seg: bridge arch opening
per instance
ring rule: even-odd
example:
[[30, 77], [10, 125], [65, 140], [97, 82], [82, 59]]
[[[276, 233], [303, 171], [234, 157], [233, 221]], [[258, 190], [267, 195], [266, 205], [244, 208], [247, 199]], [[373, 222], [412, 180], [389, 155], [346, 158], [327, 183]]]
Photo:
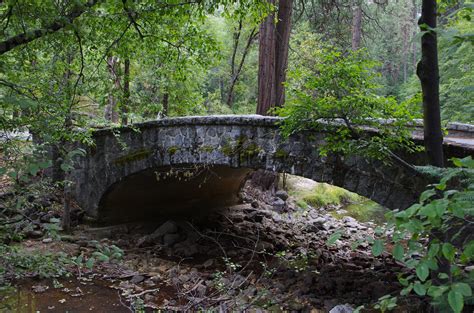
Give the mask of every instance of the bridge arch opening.
[[[217, 209], [224, 208], [244, 202], [249, 203], [253, 202], [261, 192], [257, 190], [265, 187], [255, 185], [255, 181], [247, 181], [254, 169], [246, 168], [235, 168], [225, 165], [193, 164], [181, 164], [146, 169], [127, 176], [110, 186], [103, 195], [99, 203], [98, 220], [104, 224], [113, 224], [135, 222], [145, 222], [160, 223], [170, 220], [204, 220]], [[357, 197], [357, 201], [340, 202], [339, 209], [358, 205], [357, 210], [367, 205], [362, 203], [370, 200], [338, 187], [316, 182], [310, 179], [295, 175], [280, 176], [280, 182], [277, 186], [278, 189], [286, 189], [291, 196], [293, 202], [298, 200], [304, 203], [291, 203], [293, 208], [307, 209], [306, 205], [317, 208], [318, 197], [327, 198], [342, 191], [344, 198], [349, 194]], [[341, 217], [354, 213], [343, 210], [334, 210]], [[272, 196], [267, 202], [268, 208], [272, 207], [272, 200], [278, 200], [276, 196]], [[331, 207], [335, 206], [329, 201], [325, 209], [331, 211]], [[300, 182], [305, 186], [297, 186]], [[245, 184], [245, 192], [241, 192]], [[378, 207], [383, 208], [373, 202]], [[365, 212], [371, 214], [374, 212]]]
[[100, 222], [108, 224], [115, 223], [145, 221], [155, 221], [160, 222], [169, 219], [198, 219], [207, 215], [215, 208], [237, 204], [239, 200], [239, 192], [247, 176], [252, 170], [248, 168], [232, 168], [228, 166], [216, 165], [188, 164], [177, 165], [146, 169], [123, 178], [109, 187], [102, 197], [99, 203], [98, 218]]

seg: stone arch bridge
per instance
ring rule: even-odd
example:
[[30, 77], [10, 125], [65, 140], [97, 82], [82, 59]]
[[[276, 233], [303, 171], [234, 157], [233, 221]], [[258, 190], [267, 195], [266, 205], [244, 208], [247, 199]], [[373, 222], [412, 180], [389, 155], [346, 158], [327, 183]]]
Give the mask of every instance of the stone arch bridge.
[[[415, 201], [428, 182], [424, 179], [414, 175], [399, 167], [388, 167], [379, 162], [369, 161], [356, 156], [343, 159], [332, 156], [320, 157], [318, 148], [324, 140], [325, 133], [304, 133], [294, 135], [285, 140], [281, 135], [278, 128], [279, 117], [247, 116], [211, 116], [164, 119], [120, 128], [98, 130], [93, 133], [95, 146], [86, 148], [87, 156], [78, 158], [76, 167], [67, 178], [73, 182], [72, 196], [91, 217], [104, 221], [113, 220], [128, 221], [136, 219], [147, 219], [165, 214], [201, 214], [206, 209], [235, 202], [239, 189], [248, 173], [256, 169], [263, 169], [281, 173], [289, 173], [339, 186], [375, 201], [390, 208], [404, 208]], [[454, 137], [445, 141], [445, 149], [448, 156], [472, 155], [474, 151], [474, 127], [457, 123], [450, 130]], [[423, 162], [423, 154], [407, 156], [411, 162]], [[414, 129], [414, 138], [419, 138], [419, 130]]]

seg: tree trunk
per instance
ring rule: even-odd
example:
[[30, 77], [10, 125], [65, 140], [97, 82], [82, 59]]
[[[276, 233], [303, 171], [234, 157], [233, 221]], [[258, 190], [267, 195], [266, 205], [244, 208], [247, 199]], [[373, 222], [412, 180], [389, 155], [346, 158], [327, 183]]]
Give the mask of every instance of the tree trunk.
[[121, 109], [121, 113], [122, 125], [126, 125], [128, 124], [128, 120], [127, 116], [130, 104], [130, 59], [126, 58], [124, 62], [124, 78], [123, 97], [123, 101]]
[[112, 121], [113, 123], [117, 123], [119, 119], [117, 108], [118, 101], [116, 95], [117, 91], [121, 89], [120, 86], [120, 77], [118, 71], [119, 65], [118, 61], [120, 60], [116, 57], [112, 56], [107, 59], [107, 66], [110, 74], [113, 81], [113, 87], [108, 97], [108, 103], [105, 110], [105, 116], [106, 120]]
[[162, 115], [163, 117], [167, 117], [168, 116], [169, 106], [169, 94], [166, 90], [164, 94], [163, 93], [162, 104]]
[[360, 48], [362, 32], [362, 5], [360, 1], [356, 1], [353, 6], [352, 9], [352, 14], [353, 12], [352, 19], [352, 50], [354, 51], [359, 49]]
[[[259, 38], [259, 59], [258, 82], [258, 93], [257, 114], [267, 115], [270, 108], [274, 105], [275, 101], [275, 33], [274, 14], [270, 13], [262, 23], [260, 27]], [[268, 0], [269, 4], [274, 5], [274, 0]]]
[[[271, 108], [275, 106], [282, 106], [285, 100], [284, 85], [288, 60], [289, 41], [291, 28], [291, 19], [293, 4], [293, 0], [280, 0], [278, 6], [278, 23], [275, 25], [273, 12], [261, 24], [259, 36], [259, 62], [258, 85], [258, 95], [257, 114], [268, 115]], [[276, 0], [267, 0], [270, 4], [274, 5]]]
[[[413, 68], [417, 69], [416, 68], [417, 64], [417, 47], [416, 42], [414, 39], [416, 36], [417, 31], [416, 30], [416, 26], [413, 30], [412, 41], [412, 46], [413, 52], [412, 50], [413, 58]], [[415, 21], [417, 17], [417, 7], [416, 0], [412, 0], [413, 9], [412, 14], [413, 21]]]
[[246, 45], [242, 54], [242, 57], [237, 68], [235, 66], [235, 56], [232, 57], [231, 73], [232, 71], [230, 85], [227, 98], [227, 105], [231, 108], [233, 107], [234, 95], [234, 89], [242, 71], [246, 58], [250, 50], [252, 43], [256, 36], [256, 29], [254, 28], [249, 35]]
[[236, 31], [234, 32], [233, 37], [234, 37], [232, 54], [230, 63], [231, 69], [230, 77], [229, 86], [226, 103], [230, 108], [232, 107], [233, 99], [233, 91], [235, 78], [236, 62], [236, 57], [240, 40], [240, 38], [242, 31], [242, 18], [240, 18], [238, 26]]
[[284, 105], [285, 99], [285, 92], [284, 83], [286, 80], [286, 72], [288, 64], [288, 59], [289, 43], [291, 28], [291, 19], [293, 8], [293, 0], [279, 0], [278, 19], [276, 30], [275, 67], [275, 106], [280, 107]]
[[443, 137], [441, 129], [440, 107], [439, 98], [439, 74], [437, 48], [437, 38], [436, 33], [427, 29], [426, 25], [431, 28], [436, 28], [436, 15], [437, 13], [436, 0], [422, 0], [422, 14], [418, 23], [422, 31], [426, 31], [421, 40], [421, 48], [422, 56], [417, 68], [417, 74], [421, 82], [423, 97], [424, 129], [424, 142], [426, 151], [431, 165], [442, 167], [444, 166], [443, 146]]

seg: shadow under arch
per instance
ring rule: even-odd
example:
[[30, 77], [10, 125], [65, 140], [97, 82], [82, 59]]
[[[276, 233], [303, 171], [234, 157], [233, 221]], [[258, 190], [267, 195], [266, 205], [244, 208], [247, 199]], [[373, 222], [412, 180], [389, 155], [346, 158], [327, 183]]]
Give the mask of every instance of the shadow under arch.
[[102, 223], [113, 223], [143, 221], [161, 221], [165, 219], [198, 219], [205, 216], [215, 208], [237, 204], [239, 200], [238, 195], [247, 175], [254, 170], [247, 168], [232, 168], [228, 166], [199, 164], [181, 164], [172, 166], [165, 166], [143, 170], [123, 178], [109, 187], [100, 199], [98, 211], [98, 221]]

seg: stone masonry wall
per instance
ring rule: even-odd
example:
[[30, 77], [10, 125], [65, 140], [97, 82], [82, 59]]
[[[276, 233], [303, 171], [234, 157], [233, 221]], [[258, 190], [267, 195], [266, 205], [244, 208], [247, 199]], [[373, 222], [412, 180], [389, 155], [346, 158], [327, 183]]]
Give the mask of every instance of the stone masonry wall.
[[339, 186], [371, 199], [392, 209], [404, 208], [414, 202], [427, 183], [422, 178], [410, 175], [400, 168], [385, 166], [379, 162], [369, 162], [359, 157], [341, 158], [319, 156], [318, 148], [324, 140], [324, 133], [299, 134], [292, 136], [286, 140], [280, 135], [277, 124], [281, 120], [273, 117], [251, 116], [205, 116], [164, 119], [121, 128], [100, 130], [93, 133], [96, 146], [86, 148], [88, 155], [79, 159], [76, 168], [68, 178], [74, 182], [73, 196], [81, 207], [94, 217], [99, 215], [101, 197], [114, 185], [130, 175], [143, 171], [168, 166], [178, 167], [190, 164], [203, 164], [227, 166], [233, 168], [265, 169], [276, 172], [293, 174]]

